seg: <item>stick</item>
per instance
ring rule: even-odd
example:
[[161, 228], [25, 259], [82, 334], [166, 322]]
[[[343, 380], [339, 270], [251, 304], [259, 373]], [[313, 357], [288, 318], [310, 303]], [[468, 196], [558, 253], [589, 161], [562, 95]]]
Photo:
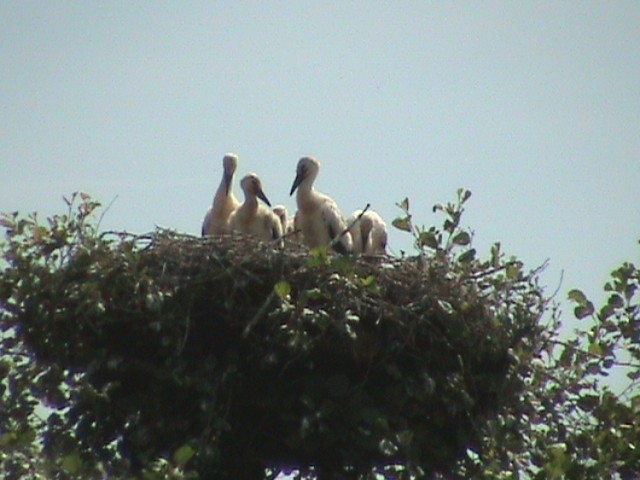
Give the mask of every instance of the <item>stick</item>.
[[365, 207], [355, 219], [337, 236], [328, 244], [329, 248], [333, 248], [342, 238], [343, 236], [347, 234], [356, 223], [360, 220], [370, 207], [370, 203], [367, 203]]

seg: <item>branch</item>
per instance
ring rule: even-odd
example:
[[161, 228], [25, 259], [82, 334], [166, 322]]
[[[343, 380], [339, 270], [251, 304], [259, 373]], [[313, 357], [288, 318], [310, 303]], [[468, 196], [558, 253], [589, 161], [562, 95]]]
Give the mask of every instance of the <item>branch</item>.
[[268, 308], [276, 295], [275, 290], [272, 290], [252, 319], [249, 322], [246, 326], [242, 335], [245, 339], [250, 333], [253, 328], [260, 320], [265, 314]]
[[[573, 350], [593, 359], [604, 359], [604, 356], [599, 354], [593, 353], [574, 346], [567, 342], [560, 340], [550, 340], [550, 343], [572, 349]], [[627, 367], [640, 369], [640, 363], [636, 363], [614, 360], [611, 365], [622, 367]]]
[[112, 206], [119, 196], [117, 195], [116, 194], [107, 206], [102, 212], [99, 218], [96, 226], [96, 230], [99, 231], [100, 226], [103, 219], [106, 214]]
[[329, 243], [328, 247], [333, 248], [341, 240], [343, 236], [350, 232], [351, 228], [360, 220], [370, 207], [370, 203], [367, 203], [365, 207], [355, 219], [337, 236]]

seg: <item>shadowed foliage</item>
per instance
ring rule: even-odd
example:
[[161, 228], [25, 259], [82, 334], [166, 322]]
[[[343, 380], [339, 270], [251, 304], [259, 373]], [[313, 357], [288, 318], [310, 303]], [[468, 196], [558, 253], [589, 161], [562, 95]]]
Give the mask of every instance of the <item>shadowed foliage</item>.
[[[541, 357], [554, 350], [554, 325], [540, 322], [549, 303], [538, 284], [537, 271], [526, 273], [515, 258], [506, 259], [496, 243], [486, 261], [477, 260], [470, 234], [458, 225], [468, 193], [460, 190], [457, 203], [435, 207], [447, 214], [442, 230], [414, 228], [407, 200], [399, 205], [405, 213], [393, 225], [414, 234], [418, 254], [411, 257], [341, 257], [287, 243], [284, 248], [243, 237], [198, 238], [163, 230], [140, 236], [114, 232], [100, 233], [92, 216], [98, 204], [83, 194], [68, 200], [69, 211], [41, 225], [35, 216], [26, 219], [6, 214], [2, 222], [8, 231], [0, 293], [3, 335], [3, 410], [0, 446], [12, 449], [1, 465], [9, 478], [26, 478], [35, 471], [62, 478], [139, 475], [145, 478], [264, 478], [283, 470], [324, 478], [365, 477], [385, 472], [401, 477], [481, 478], [477, 459], [486, 458], [485, 469], [523, 465], [515, 456], [526, 451], [534, 435], [524, 428], [535, 417], [541, 396], [533, 384]], [[19, 461], [40, 450], [31, 462]], [[552, 454], [564, 461], [565, 449]]]

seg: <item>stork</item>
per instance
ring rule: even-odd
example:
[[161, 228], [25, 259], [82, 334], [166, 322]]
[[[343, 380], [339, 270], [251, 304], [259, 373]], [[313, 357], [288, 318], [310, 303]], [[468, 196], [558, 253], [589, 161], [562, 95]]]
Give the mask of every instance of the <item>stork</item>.
[[295, 216], [295, 226], [301, 230], [304, 243], [311, 248], [330, 244], [338, 253], [352, 253], [353, 249], [351, 234], [346, 231], [347, 225], [335, 201], [326, 195], [315, 191], [313, 184], [319, 172], [320, 163], [313, 157], [302, 157], [297, 164], [296, 175], [290, 192], [290, 196], [297, 190], [296, 200], [298, 209]]
[[380, 215], [374, 211], [368, 210], [363, 213], [362, 210], [356, 210], [349, 219], [350, 231], [353, 237], [354, 249], [355, 253], [371, 255], [386, 254], [387, 235], [386, 224]]
[[238, 155], [231, 153], [227, 153], [223, 159], [223, 176], [220, 184], [213, 199], [212, 205], [208, 210], [204, 219], [201, 232], [203, 236], [230, 233], [229, 219], [232, 212], [241, 205], [232, 192], [232, 180], [238, 164]]
[[251, 173], [242, 178], [240, 184], [245, 196], [244, 202], [231, 214], [230, 225], [232, 231], [256, 236], [259, 239], [265, 241], [277, 240], [281, 238], [283, 233], [281, 222], [279, 217], [269, 208], [264, 205], [258, 203], [258, 198], [271, 208], [271, 205], [263, 190], [261, 182], [259, 178], [256, 174]]
[[292, 218], [288, 216], [288, 211], [284, 205], [277, 205], [272, 208], [274, 213], [278, 216], [281, 222], [282, 227], [283, 235], [286, 235], [290, 238], [295, 236], [294, 231], [295, 230], [293, 220]]

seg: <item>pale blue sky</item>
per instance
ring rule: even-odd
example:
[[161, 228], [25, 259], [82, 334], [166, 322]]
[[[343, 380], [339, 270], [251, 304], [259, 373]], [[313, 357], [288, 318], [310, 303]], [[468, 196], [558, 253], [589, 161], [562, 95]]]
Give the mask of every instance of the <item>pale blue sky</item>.
[[[315, 2], [77, 2], [5, 0], [0, 5], [0, 210], [50, 214], [63, 211], [62, 195], [82, 189], [106, 204], [118, 196], [102, 227], [143, 233], [158, 225], [196, 234], [220, 179], [222, 154], [232, 150], [241, 156], [240, 174], [257, 171], [272, 202], [295, 206], [288, 193], [299, 156], [313, 154], [323, 161], [317, 187], [335, 198], [346, 215], [370, 202], [389, 222], [399, 212], [394, 203], [408, 195], [417, 223], [441, 222], [431, 211], [432, 204], [453, 199], [460, 185], [473, 190], [465, 222], [474, 229], [481, 254], [496, 240], [532, 268], [550, 257], [551, 265], [543, 278], [551, 293], [565, 271], [561, 293], [578, 286], [597, 299], [610, 270], [624, 260], [639, 260], [640, 225], [640, 1]], [[410, 250], [411, 240], [405, 233], [390, 232], [392, 251]]]

